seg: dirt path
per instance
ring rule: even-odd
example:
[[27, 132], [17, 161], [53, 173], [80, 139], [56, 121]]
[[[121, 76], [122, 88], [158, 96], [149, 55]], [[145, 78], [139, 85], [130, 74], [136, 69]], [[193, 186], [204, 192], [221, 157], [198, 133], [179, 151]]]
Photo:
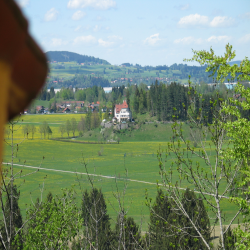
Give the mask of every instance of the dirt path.
[[[75, 174], [92, 176], [97, 177], [105, 178], [110, 179], [114, 179], [128, 181], [140, 183], [152, 185], [156, 185], [156, 183], [138, 180], [127, 178], [120, 178], [116, 176], [110, 176], [94, 174], [86, 173], [82, 172], [70, 171], [54, 169], [44, 168], [40, 167], [30, 166], [18, 164], [13, 164], [14, 166], [18, 166], [26, 168], [43, 170], [48, 171], [59, 172], [64, 173]], [[214, 194], [207, 193], [203, 192], [203, 195], [214, 196]], [[229, 197], [219, 195], [219, 197], [229, 199]], [[177, 187], [181, 190], [186, 190], [186, 188]], [[193, 192], [196, 193], [200, 194], [202, 192], [196, 191]], [[7, 165], [11, 164], [3, 162], [2, 164]], [[158, 183], [157, 185], [162, 186], [164, 186], [164, 184], [162, 184]]]
[[[48, 171], [56, 172], [73, 174], [86, 175], [97, 177], [105, 178], [110, 179], [125, 180], [133, 182], [141, 183], [151, 185], [156, 185], [156, 183], [138, 180], [132, 179], [121, 178], [114, 176], [108, 176], [104, 175], [92, 174], [82, 172], [70, 171], [54, 169], [44, 168], [40, 167], [30, 166], [18, 164], [12, 164], [15, 166], [19, 166], [24, 168], [35, 169], [43, 170]], [[211, 240], [213, 241], [215, 247], [217, 247], [219, 243], [220, 228], [219, 226], [215, 226], [213, 232], [212, 230], [211, 236], [215, 239]], [[232, 229], [237, 227], [239, 225], [237, 224], [232, 224], [231, 227]], [[11, 164], [3, 162], [2, 164], [7, 165]], [[195, 191], [194, 191], [195, 193], [199, 193], [201, 192]], [[159, 184], [157, 185], [163, 186], [163, 184]], [[184, 188], [178, 188], [184, 190], [186, 189]]]

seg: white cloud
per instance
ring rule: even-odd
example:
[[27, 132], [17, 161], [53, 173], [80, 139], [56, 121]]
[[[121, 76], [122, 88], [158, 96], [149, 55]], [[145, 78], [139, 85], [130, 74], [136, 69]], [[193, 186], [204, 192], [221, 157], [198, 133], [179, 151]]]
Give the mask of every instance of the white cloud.
[[230, 38], [232, 37], [226, 36], [212, 36], [208, 38], [207, 41], [208, 42], [213, 42], [211, 43], [216, 42], [214, 43], [221, 42], [225, 43], [227, 42], [232, 39]]
[[109, 36], [108, 38], [116, 41], [119, 40], [123, 40], [123, 38], [119, 36], [115, 35], [111, 35], [113, 36]]
[[[206, 39], [191, 37], [193, 36], [188, 36], [190, 37], [186, 37], [174, 40], [174, 43], [177, 44], [184, 44], [182, 45], [194, 44], [213, 43], [223, 42], [224, 43], [228, 42], [232, 38], [228, 36], [212, 36]], [[250, 36], [249, 37], [250, 39]]]
[[246, 12], [248, 13], [245, 13], [239, 16], [242, 18], [245, 19], [250, 19], [250, 12]]
[[52, 21], [56, 20], [59, 13], [55, 8], [51, 8], [45, 15], [44, 20], [47, 21]]
[[104, 39], [99, 39], [98, 41], [99, 45], [103, 46], [104, 47], [109, 47], [115, 44], [113, 43], [115, 42], [107, 41], [102, 40]]
[[250, 34], [246, 34], [246, 35], [240, 38], [239, 41], [239, 42], [244, 43], [250, 42]]
[[96, 21], [106, 21], [107, 19], [106, 18], [101, 16], [97, 16], [96, 19]]
[[72, 19], [75, 20], [79, 20], [86, 16], [86, 13], [83, 12], [79, 10], [80, 11], [76, 11], [72, 16]]
[[120, 43], [123, 39], [122, 37], [114, 35], [110, 36], [108, 36], [108, 39], [106, 41], [100, 38], [98, 41], [99, 45], [105, 47], [111, 47], [111, 46], [113, 47], [119, 45]]
[[181, 18], [178, 23], [179, 25], [179, 26], [183, 27], [194, 26], [207, 26], [209, 23], [209, 18], [206, 16], [202, 16], [198, 14], [192, 14], [188, 16], [186, 16]]
[[97, 32], [101, 30], [102, 28], [103, 27], [99, 25], [95, 25], [93, 29], [94, 32]]
[[186, 37], [179, 39], [174, 40], [174, 43], [177, 44], [181, 43], [182, 44], [192, 44], [190, 43], [201, 44], [203, 41], [203, 39], [199, 38], [197, 39], [191, 36], [187, 37]]
[[233, 20], [235, 19], [224, 16], [216, 16], [218, 17], [214, 17], [214, 19], [210, 22], [210, 26], [213, 27], [227, 27], [233, 25], [235, 21]]
[[78, 31], [83, 27], [80, 25], [78, 26], [74, 29], [74, 31]]
[[144, 40], [144, 43], [148, 45], [155, 45], [158, 41], [162, 40], [159, 38], [159, 33], [152, 35]]
[[232, 18], [225, 16], [218, 16], [214, 17], [212, 21], [209, 20], [208, 16], [202, 16], [198, 14], [190, 14], [192, 15], [185, 16], [180, 19], [178, 23], [179, 27], [185, 28], [192, 27], [211, 27], [216, 28], [227, 27], [231, 26], [235, 24], [235, 20]]
[[55, 47], [62, 46], [60, 45], [65, 45], [69, 42], [65, 41], [61, 40], [63, 39], [57, 38], [52, 38], [51, 41], [51, 45]]
[[18, 3], [18, 5], [22, 8], [27, 6], [28, 5], [30, 0], [20, 0], [16, 2]]
[[74, 45], [81, 44], [89, 44], [93, 43], [92, 44], [96, 42], [95, 36], [94, 38], [92, 35], [87, 35], [89, 36], [80, 36], [75, 38], [73, 42]]
[[113, 0], [69, 0], [68, 4], [68, 8], [83, 8], [90, 7], [95, 9], [106, 10], [111, 8], [115, 8], [116, 6], [116, 2]]
[[191, 7], [190, 6], [189, 4], [187, 4], [183, 5], [176, 6], [174, 7], [180, 10], [187, 10]]

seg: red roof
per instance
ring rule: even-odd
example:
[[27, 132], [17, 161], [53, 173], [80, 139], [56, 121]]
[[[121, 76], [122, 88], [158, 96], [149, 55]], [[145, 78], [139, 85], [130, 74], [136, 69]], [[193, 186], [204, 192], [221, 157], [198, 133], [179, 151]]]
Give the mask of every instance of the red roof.
[[125, 99], [122, 104], [116, 104], [115, 107], [116, 113], [119, 113], [122, 108], [128, 108], [128, 105]]

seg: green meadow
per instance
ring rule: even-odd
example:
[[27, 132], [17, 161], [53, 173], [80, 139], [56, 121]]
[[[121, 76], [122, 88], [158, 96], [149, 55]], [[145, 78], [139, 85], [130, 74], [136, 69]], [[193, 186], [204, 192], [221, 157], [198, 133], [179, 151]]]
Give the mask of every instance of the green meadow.
[[[15, 126], [20, 129], [15, 132], [15, 144], [18, 144], [18, 152], [14, 154], [14, 164], [37, 167], [43, 168], [36, 173], [24, 177], [17, 175], [18, 178], [16, 182], [20, 187], [21, 194], [20, 203], [23, 215], [25, 210], [37, 197], [41, 197], [41, 190], [44, 185], [43, 198], [50, 191], [54, 194], [59, 194], [62, 188], [69, 188], [75, 186], [76, 194], [80, 201], [81, 193], [81, 189], [90, 188], [90, 177], [95, 187], [101, 188], [107, 200], [108, 211], [111, 217], [115, 219], [117, 215], [118, 203], [114, 196], [118, 192], [122, 194], [126, 188], [125, 197], [120, 197], [129, 216], [133, 216], [138, 223], [142, 223], [143, 230], [147, 230], [147, 224], [149, 217], [149, 211], [145, 204], [145, 189], [154, 200], [157, 190], [157, 182], [161, 183], [157, 155], [159, 148], [165, 149], [171, 135], [171, 124], [160, 124], [156, 126], [153, 124], [145, 124], [135, 131], [125, 131], [120, 134], [121, 140], [119, 144], [92, 144], [74, 143], [74, 138], [67, 142], [44, 139], [41, 139], [41, 135], [36, 132], [33, 140], [31, 138], [23, 140], [22, 126], [25, 124], [35, 124], [38, 131], [38, 127], [44, 120], [50, 125], [53, 132], [52, 137], [59, 137], [58, 127], [67, 120], [74, 117], [78, 122], [82, 116], [78, 114], [54, 114], [50, 115], [26, 115], [21, 117], [22, 122]], [[226, 222], [234, 214], [236, 207], [232, 204], [226, 201], [223, 205], [223, 211], [227, 216]], [[37, 170], [20, 166], [14, 166], [16, 174], [23, 168], [22, 175], [28, 174]], [[11, 162], [11, 147], [6, 144], [5, 149], [4, 162]], [[167, 170], [174, 159], [170, 157], [164, 164]], [[91, 137], [93, 141], [100, 130], [95, 130], [91, 136], [86, 135], [86, 138]], [[196, 156], [190, 155], [194, 162], [200, 161]], [[90, 174], [101, 175], [99, 176], [86, 176], [87, 171]], [[213, 156], [215, 150], [208, 148], [208, 150]], [[178, 181], [178, 176], [176, 173], [173, 178]], [[187, 187], [188, 183], [182, 183], [182, 187]], [[10, 139], [6, 138], [6, 142], [10, 144]], [[8, 169], [6, 165], [3, 168]], [[187, 136], [189, 132], [185, 132]], [[87, 140], [83, 138], [81, 140]]]

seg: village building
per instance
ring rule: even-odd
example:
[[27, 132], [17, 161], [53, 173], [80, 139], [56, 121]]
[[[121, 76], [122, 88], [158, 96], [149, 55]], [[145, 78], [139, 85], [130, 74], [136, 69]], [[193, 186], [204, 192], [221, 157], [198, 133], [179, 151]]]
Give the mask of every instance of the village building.
[[129, 108], [127, 103], [125, 99], [122, 104], [116, 104], [114, 110], [114, 118], [118, 119], [117, 120], [117, 122], [127, 121], [131, 121], [132, 117], [132, 113]]
[[36, 113], [45, 113], [45, 107], [43, 106], [36, 106]]

